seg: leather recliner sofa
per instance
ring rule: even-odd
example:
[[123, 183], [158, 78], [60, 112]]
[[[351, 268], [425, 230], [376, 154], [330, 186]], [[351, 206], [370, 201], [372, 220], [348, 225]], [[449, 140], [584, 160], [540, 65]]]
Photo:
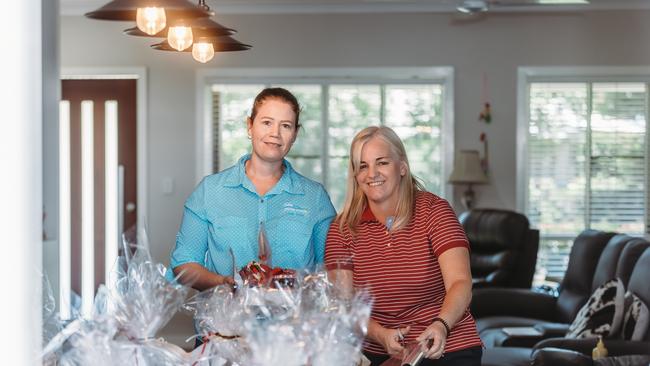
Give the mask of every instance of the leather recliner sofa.
[[[585, 231], [576, 238], [570, 257], [569, 267], [562, 285], [570, 284], [571, 294], [568, 300], [574, 300], [582, 297], [579, 289], [588, 286], [590, 290], [583, 301], [568, 301], [565, 305], [574, 303], [578, 308], [569, 311], [569, 306], [560, 307], [547, 299], [550, 295], [538, 294], [531, 291], [526, 292], [519, 289], [503, 289], [496, 291], [490, 289], [478, 290], [488, 292], [493, 296], [498, 291], [500, 297], [475, 297], [471, 308], [492, 311], [491, 316], [484, 316], [487, 312], [476, 311], [477, 325], [487, 347], [483, 360], [483, 365], [530, 365], [535, 356], [537, 364], [561, 365], [562, 360], [571, 359], [578, 366], [582, 356], [574, 351], [591, 352], [597, 339], [579, 340], [564, 338], [564, 336], [575, 315], [595, 288], [615, 277], [620, 278], [627, 289], [634, 292], [646, 303], [650, 305], [650, 287], [647, 280], [650, 276], [650, 243], [643, 239], [620, 234], [612, 236], [608, 233]], [[611, 355], [617, 355], [634, 353], [638, 354], [643, 347], [650, 349], [650, 343], [636, 343], [605, 338], [606, 346], [612, 345]], [[507, 326], [534, 326], [543, 333], [537, 337], [510, 337], [500, 327]], [[570, 279], [579, 273], [574, 265], [582, 265], [583, 275]], [[507, 314], [510, 309], [520, 307], [519, 314]], [[500, 304], [499, 308], [505, 315], [497, 316], [495, 303]], [[569, 319], [561, 317], [562, 311], [573, 314]], [[561, 290], [556, 302], [560, 301], [566, 288]], [[475, 302], [490, 299], [489, 304]], [[611, 238], [602, 246], [602, 240], [607, 237]], [[600, 251], [595, 265], [594, 256]], [[518, 292], [517, 297], [506, 293]], [[521, 317], [523, 312], [530, 317]], [[590, 267], [593, 274], [588, 275]], [[650, 336], [646, 332], [646, 341]], [[554, 347], [566, 350], [550, 349]], [[583, 282], [577, 281], [582, 276]]]
[[[518, 347], [498, 347], [485, 350], [482, 362], [483, 366], [517, 366], [521, 365], [550, 366], [594, 366], [590, 353], [597, 343], [597, 338], [581, 339], [572, 339], [561, 337], [544, 339], [530, 348]], [[638, 238], [628, 242], [618, 263], [620, 272], [629, 273], [626, 289], [640, 298], [646, 305], [650, 305], [650, 286], [647, 281], [650, 276], [650, 243]], [[622, 357], [626, 360], [619, 360], [620, 364], [631, 365], [646, 365], [650, 363], [650, 325], [646, 325], [645, 334], [643, 340], [635, 341], [621, 339], [620, 333], [604, 339], [605, 346], [608, 350], [608, 357]], [[629, 264], [633, 266], [632, 271], [626, 268]]]

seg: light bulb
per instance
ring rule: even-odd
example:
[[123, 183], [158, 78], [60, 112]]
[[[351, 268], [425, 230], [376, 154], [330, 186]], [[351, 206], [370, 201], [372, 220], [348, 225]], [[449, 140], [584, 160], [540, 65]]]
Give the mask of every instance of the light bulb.
[[168, 32], [168, 41], [171, 47], [179, 51], [182, 51], [192, 45], [193, 39], [192, 28], [188, 26], [181, 25], [179, 26], [175, 26], [169, 27]]
[[136, 22], [138, 29], [150, 35], [154, 35], [158, 33], [165, 28], [166, 24], [166, 16], [164, 8], [154, 7], [147, 7], [143, 8], [137, 8]]
[[205, 63], [211, 60], [214, 56], [214, 48], [212, 43], [208, 42], [197, 42], [199, 43], [194, 43], [192, 51], [192, 55], [195, 60], [200, 62]]

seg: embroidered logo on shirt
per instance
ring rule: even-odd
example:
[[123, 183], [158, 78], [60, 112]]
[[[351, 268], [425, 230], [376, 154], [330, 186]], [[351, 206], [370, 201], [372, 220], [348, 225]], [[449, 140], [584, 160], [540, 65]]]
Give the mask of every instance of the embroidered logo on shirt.
[[309, 212], [309, 210], [295, 205], [291, 203], [287, 202], [283, 204], [283, 212], [287, 214], [290, 214], [303, 216], [307, 216]]

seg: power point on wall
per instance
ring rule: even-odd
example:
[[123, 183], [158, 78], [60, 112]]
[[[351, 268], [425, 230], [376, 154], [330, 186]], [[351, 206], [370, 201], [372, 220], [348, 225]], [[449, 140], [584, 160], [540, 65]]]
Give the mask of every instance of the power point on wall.
[[165, 195], [170, 195], [173, 193], [174, 189], [174, 182], [173, 178], [169, 177], [164, 177], [162, 180], [162, 185], [161, 183], [162, 189], [162, 193]]

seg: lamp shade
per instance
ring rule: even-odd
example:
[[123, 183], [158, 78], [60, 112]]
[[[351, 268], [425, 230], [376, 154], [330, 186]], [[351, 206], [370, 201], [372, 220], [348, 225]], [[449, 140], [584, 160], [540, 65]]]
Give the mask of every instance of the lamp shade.
[[[205, 37], [199, 36], [195, 38], [195, 42], [202, 42], [207, 41], [213, 44], [214, 52], [244, 51], [250, 49], [252, 46], [242, 43], [229, 36], [215, 37]], [[170, 46], [167, 40], [165, 40], [157, 44], [152, 45], [151, 47], [157, 50], [168, 51], [177, 51]], [[182, 52], [190, 52], [193, 50], [190, 47]]]
[[168, 17], [175, 18], [191, 19], [210, 16], [210, 12], [186, 0], [113, 0], [96, 10], [85, 14], [86, 17], [94, 19], [124, 21], [136, 21], [137, 8], [155, 7], [164, 8]]
[[[236, 32], [235, 30], [228, 28], [206, 17], [191, 20], [190, 25], [196, 35], [200, 36], [203, 32], [208, 33], [215, 37], [232, 35]], [[128, 35], [146, 37], [163, 38], [167, 38], [168, 26], [160, 32], [154, 35], [150, 35], [142, 31], [136, 27], [132, 27], [125, 30], [122, 32]], [[176, 20], [172, 19], [168, 24], [174, 24]]]
[[459, 183], [480, 184], [484, 184], [488, 182], [488, 178], [482, 170], [478, 151], [474, 150], [461, 150], [456, 156], [452, 173], [449, 178], [449, 183]]

